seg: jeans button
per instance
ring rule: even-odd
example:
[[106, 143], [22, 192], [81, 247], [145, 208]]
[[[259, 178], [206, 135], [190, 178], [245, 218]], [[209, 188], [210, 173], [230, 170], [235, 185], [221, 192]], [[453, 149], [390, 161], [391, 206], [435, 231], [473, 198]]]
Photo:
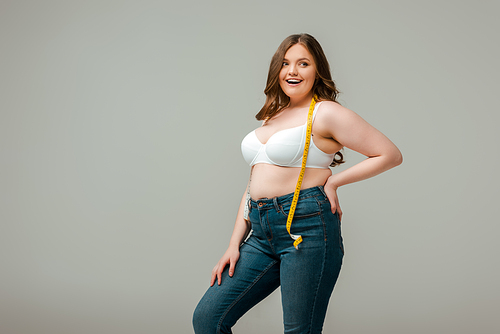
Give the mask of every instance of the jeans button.
[[262, 207], [264, 204], [265, 203], [259, 202], [258, 205], [260, 207]]

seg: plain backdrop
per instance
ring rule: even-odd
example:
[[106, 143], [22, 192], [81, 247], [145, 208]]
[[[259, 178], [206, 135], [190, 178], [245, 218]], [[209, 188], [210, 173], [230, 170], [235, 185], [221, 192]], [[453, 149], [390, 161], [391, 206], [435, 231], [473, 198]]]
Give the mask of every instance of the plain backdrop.
[[[447, 0], [251, 1], [1, 0], [0, 7], [0, 334], [127, 334], [192, 333], [191, 314], [209, 283], [210, 271], [227, 247], [239, 202], [248, 180], [249, 170], [240, 153], [241, 138], [261, 124], [253, 118], [264, 102], [263, 91], [270, 59], [281, 41], [292, 33], [308, 32], [321, 41], [341, 93], [340, 101], [387, 135], [403, 151], [404, 164], [372, 179], [340, 188], [339, 194], [343, 211], [344, 265], [329, 307], [323, 332], [345, 334], [496, 333], [500, 331], [499, 218], [499, 73], [499, 2]], [[283, 332], [279, 289], [236, 323], [235, 334]], [[346, 168], [364, 159], [360, 154], [345, 150]]]

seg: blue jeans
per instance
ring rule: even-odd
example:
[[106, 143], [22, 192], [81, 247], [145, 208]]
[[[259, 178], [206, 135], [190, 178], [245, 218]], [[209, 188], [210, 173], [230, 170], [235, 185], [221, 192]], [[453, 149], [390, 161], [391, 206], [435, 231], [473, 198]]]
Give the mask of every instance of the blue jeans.
[[291, 234], [302, 235], [303, 241], [297, 250], [293, 247], [293, 242], [286, 229], [286, 222], [294, 193], [270, 199], [251, 200], [249, 218], [252, 228], [251, 236], [240, 246], [240, 258], [236, 265], [233, 277], [229, 277], [227, 266], [222, 275], [222, 282], [220, 286], [216, 283], [209, 288], [199, 303], [194, 313], [193, 322], [195, 333], [199, 334], [232, 333], [231, 328], [242, 315], [281, 285], [283, 316], [285, 333], [321, 333], [329, 300], [340, 271], [344, 252], [338, 215], [331, 212], [331, 207], [322, 186], [301, 190], [291, 228]]

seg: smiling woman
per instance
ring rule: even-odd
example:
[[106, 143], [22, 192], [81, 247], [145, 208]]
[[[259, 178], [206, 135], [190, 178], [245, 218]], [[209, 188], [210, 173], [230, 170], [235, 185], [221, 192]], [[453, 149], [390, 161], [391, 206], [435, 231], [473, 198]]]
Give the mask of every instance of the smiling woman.
[[286, 52], [282, 67], [279, 76], [279, 83], [283, 93], [289, 97], [298, 98], [309, 95], [317, 77], [315, 68], [315, 64], [312, 56], [304, 46], [300, 44], [295, 44]]
[[[251, 177], [241, 201], [229, 247], [212, 271], [210, 286], [194, 312], [193, 323], [196, 334], [231, 333], [231, 328], [242, 315], [276, 289], [281, 286], [284, 327], [286, 333], [321, 333], [329, 300], [341, 268], [344, 252], [340, 224], [342, 215], [337, 194], [338, 187], [374, 176], [400, 164], [403, 156], [390, 140], [352, 111], [340, 105], [336, 100], [339, 93], [331, 77], [328, 62], [319, 43], [309, 34], [288, 36], [281, 44], [272, 59], [265, 90], [266, 102], [255, 118], [263, 121], [262, 126], [248, 134], [242, 141], [242, 154], [251, 167]], [[368, 159], [334, 175], [329, 168], [342, 162], [340, 151], [344, 146], [365, 155]]]

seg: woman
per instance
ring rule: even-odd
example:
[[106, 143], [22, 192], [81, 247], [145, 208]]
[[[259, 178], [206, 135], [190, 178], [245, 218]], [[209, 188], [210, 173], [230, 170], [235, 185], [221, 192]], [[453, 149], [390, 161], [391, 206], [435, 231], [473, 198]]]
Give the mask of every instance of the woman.
[[[193, 324], [196, 333], [231, 333], [231, 328], [242, 315], [281, 285], [285, 333], [321, 333], [329, 299], [340, 271], [344, 251], [340, 229], [341, 211], [337, 194], [338, 187], [372, 177], [400, 164], [403, 160], [400, 151], [390, 140], [352, 111], [340, 105], [336, 100], [338, 92], [331, 76], [327, 60], [319, 43], [309, 34], [290, 35], [282, 42], [271, 61], [265, 92], [267, 99], [256, 118], [263, 121], [262, 126], [246, 136], [242, 143], [242, 151], [245, 159], [252, 167], [250, 182], [241, 201], [229, 247], [212, 271], [210, 286], [195, 310]], [[287, 221], [301, 165], [307, 131], [307, 119], [310, 106], [314, 106], [312, 132], [305, 171], [291, 229], [287, 230]], [[329, 168], [343, 162], [340, 151], [344, 146], [365, 155], [367, 159], [337, 174], [333, 174]], [[302, 241], [296, 248], [294, 242], [299, 234]], [[248, 204], [248, 219], [243, 215]]]

